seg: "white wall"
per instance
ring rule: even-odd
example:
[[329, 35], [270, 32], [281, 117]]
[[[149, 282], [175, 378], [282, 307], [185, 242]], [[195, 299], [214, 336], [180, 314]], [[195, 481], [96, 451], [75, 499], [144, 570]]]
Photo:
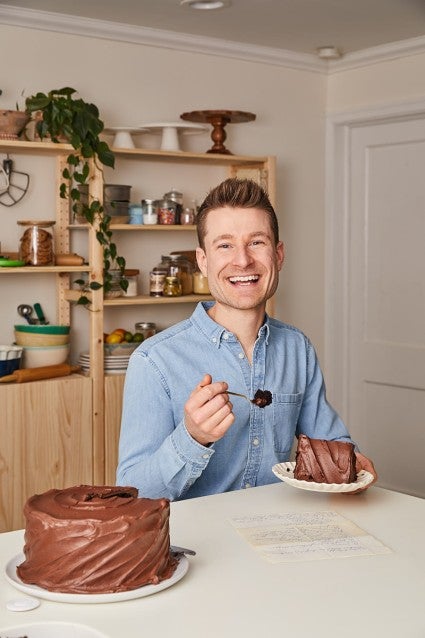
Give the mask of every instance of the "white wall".
[[406, 101], [422, 100], [425, 95], [425, 53], [368, 65], [347, 71], [332, 72], [328, 77], [327, 102], [327, 111], [332, 113]]
[[[68, 85], [77, 89], [83, 98], [97, 103], [106, 125], [138, 125], [144, 122], [177, 120], [182, 112], [196, 109], [221, 108], [251, 111], [257, 114], [256, 122], [228, 126], [226, 145], [237, 154], [277, 155], [277, 205], [282, 237], [286, 242], [287, 256], [276, 305], [278, 317], [302, 328], [311, 338], [321, 354], [323, 348], [324, 318], [324, 119], [326, 93], [326, 76], [316, 73], [210, 55], [198, 55], [155, 47], [0, 25], [0, 59], [10, 61], [2, 67], [0, 108], [13, 108], [22, 91], [27, 95]], [[46, 210], [33, 211], [43, 200], [32, 195], [32, 189], [23, 205], [8, 209], [0, 206], [0, 214], [9, 223], [0, 225], [0, 239], [4, 250], [15, 250], [19, 235], [14, 222], [30, 210], [45, 218]], [[0, 327], [0, 341], [9, 342], [16, 319], [16, 297], [11, 296], [13, 306], [2, 312]], [[187, 143], [200, 152], [212, 146], [209, 133], [205, 136], [193, 136]], [[47, 199], [51, 190], [50, 177], [40, 179], [33, 170], [33, 189], [44, 190]], [[39, 300], [51, 304], [47, 290]], [[170, 186], [176, 186], [170, 174]], [[37, 301], [29, 298], [20, 301]]]

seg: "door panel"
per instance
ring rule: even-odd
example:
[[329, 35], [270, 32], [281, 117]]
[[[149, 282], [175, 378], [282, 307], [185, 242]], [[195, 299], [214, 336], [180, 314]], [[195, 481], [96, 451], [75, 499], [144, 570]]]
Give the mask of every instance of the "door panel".
[[423, 469], [425, 445], [425, 123], [421, 118], [353, 127], [351, 131], [349, 186], [349, 236], [347, 312], [348, 318], [348, 424], [361, 449], [375, 461], [382, 486], [425, 496], [425, 473]]

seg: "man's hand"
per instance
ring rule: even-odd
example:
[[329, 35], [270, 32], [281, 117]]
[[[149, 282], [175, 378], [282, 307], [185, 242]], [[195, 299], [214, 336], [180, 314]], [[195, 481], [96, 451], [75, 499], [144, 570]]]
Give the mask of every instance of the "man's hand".
[[185, 405], [185, 421], [186, 427], [189, 433], [196, 441], [202, 445], [206, 445], [221, 439], [233, 423], [235, 419], [232, 409], [233, 407], [226, 392], [228, 385], [224, 382], [216, 382], [212, 383], [212, 377], [207, 373], [198, 386], [194, 389]]
[[376, 482], [378, 477], [375, 469], [373, 464], [371, 460], [362, 454], [356, 451], [356, 468], [357, 474], [361, 470], [365, 470], [372, 474], [374, 478], [370, 484], [365, 487], [359, 489], [352, 492], [346, 494], [357, 494], [364, 491], [369, 488], [372, 484]]

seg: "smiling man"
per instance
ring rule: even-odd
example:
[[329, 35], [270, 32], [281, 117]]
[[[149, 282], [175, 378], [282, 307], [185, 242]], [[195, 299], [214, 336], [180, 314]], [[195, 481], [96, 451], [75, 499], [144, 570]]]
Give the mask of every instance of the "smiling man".
[[[272, 465], [288, 460], [295, 436], [302, 434], [315, 439], [351, 441], [347, 428], [326, 400], [324, 381], [314, 349], [306, 336], [295, 328], [266, 316], [266, 302], [275, 293], [284, 256], [275, 212], [264, 190], [251, 180], [228, 179], [211, 191], [201, 206], [197, 218], [198, 241], [197, 259], [200, 270], [207, 276], [214, 302], [201, 302], [190, 318], [148, 339], [132, 355], [126, 376], [117, 478], [118, 484], [137, 486], [140, 496], [153, 498], [164, 497], [174, 500], [246, 488], [278, 481], [272, 471]], [[258, 388], [272, 393], [272, 404], [261, 407], [238, 397], [231, 403], [227, 390], [253, 397]], [[376, 474], [371, 461], [357, 451], [358, 467]]]

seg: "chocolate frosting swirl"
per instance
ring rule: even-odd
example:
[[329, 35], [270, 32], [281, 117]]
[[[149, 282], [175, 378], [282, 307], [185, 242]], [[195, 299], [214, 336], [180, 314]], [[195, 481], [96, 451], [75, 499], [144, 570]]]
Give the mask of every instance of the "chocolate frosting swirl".
[[137, 488], [129, 487], [88, 486], [81, 485], [62, 490], [52, 489], [40, 495], [34, 495], [26, 503], [24, 509], [26, 524], [24, 553], [26, 559], [16, 570], [23, 582], [34, 584], [51, 591], [71, 593], [108, 593], [131, 590], [150, 583], [155, 584], [170, 577], [174, 571], [177, 563], [169, 554], [169, 500], [138, 498]]
[[338, 484], [354, 482], [357, 478], [356, 469], [356, 457], [354, 451], [354, 446], [351, 442], [334, 441], [330, 441], [315, 439], [311, 439], [304, 435], [299, 435], [298, 444], [296, 454], [296, 463], [294, 471], [294, 478], [307, 481], [321, 483], [334, 483]]

